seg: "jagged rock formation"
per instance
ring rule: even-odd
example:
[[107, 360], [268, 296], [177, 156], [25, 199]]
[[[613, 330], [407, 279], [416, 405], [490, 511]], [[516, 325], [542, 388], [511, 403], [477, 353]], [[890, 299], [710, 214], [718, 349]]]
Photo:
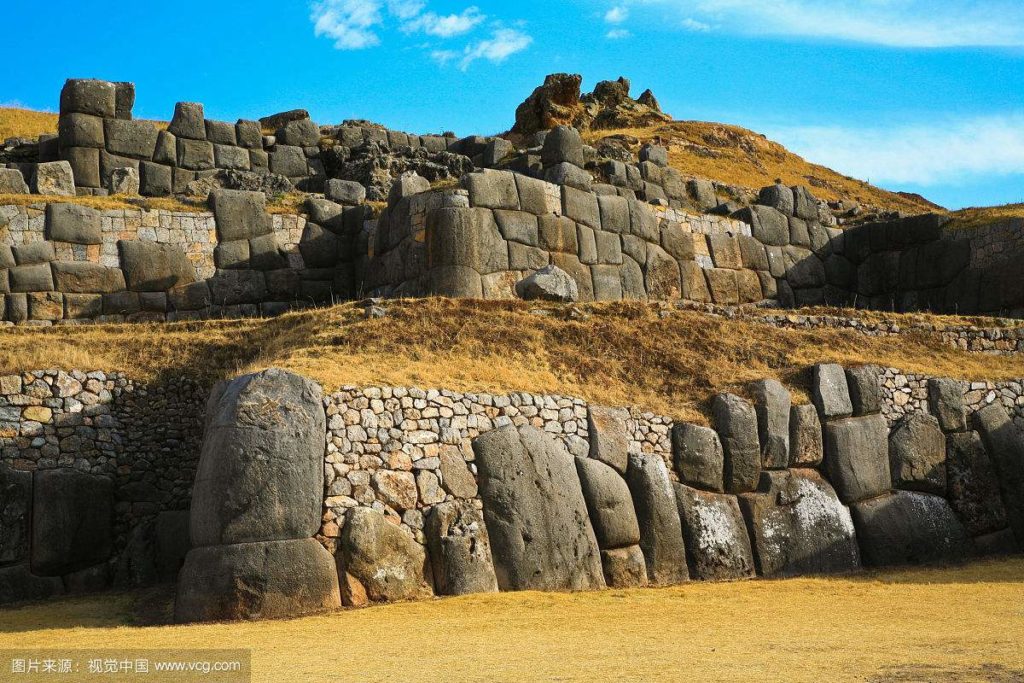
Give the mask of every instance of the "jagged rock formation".
[[635, 101], [630, 95], [630, 81], [621, 77], [615, 81], [602, 81], [597, 84], [593, 92], [581, 95], [582, 75], [560, 73], [547, 76], [543, 85], [539, 86], [524, 102], [517, 107], [515, 124], [510, 132], [517, 139], [527, 139], [539, 132], [551, 129], [560, 125], [571, 125], [581, 130], [643, 127], [671, 121], [671, 117], [663, 112], [651, 91], [647, 90]]

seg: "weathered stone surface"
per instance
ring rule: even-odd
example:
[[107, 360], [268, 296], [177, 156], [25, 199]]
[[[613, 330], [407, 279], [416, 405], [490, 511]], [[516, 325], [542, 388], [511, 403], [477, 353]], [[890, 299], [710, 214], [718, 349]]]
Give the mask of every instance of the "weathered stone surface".
[[113, 169], [107, 180], [107, 188], [111, 195], [120, 195], [133, 196], [139, 194], [141, 185], [140, 171], [130, 166]]
[[88, 262], [53, 262], [52, 267], [56, 288], [59, 292], [70, 293], [111, 293], [124, 290], [126, 286], [123, 272], [118, 268], [111, 268]]
[[918, 492], [898, 491], [893, 494], [857, 503], [851, 507], [864, 564], [868, 566], [877, 566], [955, 561], [965, 558], [971, 549], [966, 532], [947, 501], [940, 497]]
[[417, 543], [409, 532], [388, 521], [380, 512], [367, 508], [354, 508], [349, 513], [342, 534], [337, 560], [343, 601], [347, 605], [359, 606], [371, 602], [391, 602], [426, 597], [431, 594], [429, 567], [423, 546]]
[[823, 441], [821, 424], [815, 407], [809, 404], [792, 406], [790, 416], [790, 467], [817, 467], [823, 461]]
[[[31, 472], [16, 470], [6, 465], [0, 465], [0, 566], [28, 560], [32, 497], [32, 482], [33, 476]], [[4, 592], [0, 588], [0, 601]]]
[[847, 504], [883, 494], [891, 489], [891, 484], [888, 451], [888, 428], [884, 417], [880, 415], [868, 416], [829, 421], [824, 424], [824, 465], [826, 474], [843, 502]]
[[889, 452], [890, 468], [893, 484], [896, 488], [921, 491], [938, 495], [946, 495], [946, 440], [935, 417], [922, 413], [911, 413], [900, 420], [894, 427], [889, 436]]
[[54, 287], [50, 265], [43, 262], [43, 264], [21, 265], [9, 270], [10, 291], [15, 292], [39, 292], [52, 291]]
[[628, 486], [620, 474], [604, 463], [590, 458], [576, 458], [576, 466], [583, 494], [598, 544], [601, 549], [619, 548], [637, 544], [640, 540], [640, 532]]
[[1005, 409], [998, 402], [979, 410], [974, 416], [976, 427], [982, 438], [997, 473], [1008, 520], [1020, 545], [1024, 546], [1024, 437], [1016, 426], [1010, 419]]
[[866, 365], [846, 369], [847, 384], [854, 416], [859, 416], [877, 413], [881, 411], [882, 398], [879, 379], [880, 375], [880, 368], [872, 365]]
[[18, 169], [0, 168], [0, 194], [29, 194], [30, 191], [23, 175]]
[[116, 88], [113, 83], [94, 79], [68, 79], [63, 86], [60, 97], [60, 114], [79, 113], [102, 117], [114, 117], [116, 112]]
[[639, 545], [634, 545], [628, 547], [605, 550], [601, 550], [601, 560], [607, 586], [614, 588], [626, 588], [647, 586], [648, 580], [643, 552]]
[[415, 509], [418, 497], [418, 492], [415, 477], [411, 472], [386, 470], [378, 470], [373, 477], [374, 487], [383, 503], [399, 511]]
[[175, 105], [173, 116], [167, 130], [178, 138], [186, 138], [194, 140], [206, 140], [205, 119], [203, 105], [199, 103], [180, 102]]
[[58, 124], [58, 132], [61, 148], [79, 147], [104, 148], [104, 132], [103, 119], [97, 116], [77, 113], [67, 113], [60, 116]]
[[736, 497], [731, 495], [705, 492], [675, 482], [673, 485], [686, 544], [692, 578], [700, 580], [724, 580], [754, 577], [755, 565], [747, 529]]
[[465, 461], [457, 448], [453, 447], [441, 448], [440, 459], [440, 470], [442, 485], [448, 492], [457, 498], [470, 499], [476, 498], [478, 491], [475, 475], [468, 469]]
[[973, 431], [948, 434], [946, 438], [946, 466], [949, 501], [972, 537], [994, 532], [1005, 527], [1007, 523], [1006, 511], [1000, 494], [999, 479], [978, 433]]
[[265, 193], [222, 189], [217, 189], [210, 193], [209, 199], [211, 208], [214, 212], [217, 226], [218, 240], [222, 242], [254, 238], [272, 233], [273, 229], [271, 220], [266, 211], [266, 197]]
[[707, 427], [685, 423], [678, 423], [673, 426], [672, 436], [674, 463], [677, 472], [684, 482], [691, 486], [716, 492], [724, 492], [724, 454], [722, 445], [716, 430]]
[[36, 167], [32, 181], [32, 189], [33, 193], [44, 195], [65, 196], [76, 196], [75, 183], [72, 169], [70, 163], [66, 161], [55, 161], [51, 162], [39, 163]]
[[516, 292], [519, 297], [525, 300], [540, 300], [560, 302], [574, 302], [579, 300], [579, 289], [576, 281], [560, 268], [554, 265], [547, 265], [516, 283]]
[[358, 182], [338, 179], [329, 179], [325, 185], [325, 194], [327, 198], [340, 204], [351, 206], [360, 205], [365, 201], [366, 195], [366, 190], [364, 186]]
[[931, 378], [928, 382], [929, 404], [932, 414], [936, 416], [942, 429], [947, 432], [957, 432], [966, 430], [967, 426], [963, 397], [963, 389], [960, 382], [945, 378]]
[[1014, 554], [1018, 552], [1020, 548], [1011, 529], [1008, 528], [973, 538], [973, 542], [975, 554], [982, 557], [986, 556]]
[[508, 270], [508, 253], [507, 244], [502, 237], [491, 210], [480, 208], [465, 208], [449, 207], [428, 212], [426, 243], [428, 266], [432, 268], [443, 266], [460, 266], [470, 268], [482, 275]]
[[679, 267], [678, 263], [661, 248], [652, 244], [647, 248], [647, 259], [644, 265], [644, 277], [645, 287], [649, 298], [657, 300], [668, 300], [681, 298], [681, 284]]
[[158, 132], [155, 126], [151, 122], [138, 120], [127, 120], [108, 118], [104, 120], [104, 127], [107, 151], [113, 154], [140, 159], [152, 159], [156, 147]]
[[319, 528], [323, 486], [323, 463], [326, 427], [320, 387], [308, 379], [283, 370], [273, 368], [243, 376], [215, 387], [207, 405], [206, 426], [193, 492], [191, 511], [191, 536], [194, 546], [239, 543], [311, 537]]
[[629, 411], [621, 408], [613, 408], [591, 405], [588, 412], [588, 431], [590, 442], [590, 457], [600, 461], [614, 468], [621, 474], [625, 474], [628, 463], [628, 451], [630, 436], [628, 427]]
[[841, 504], [833, 489], [818, 472], [809, 468], [763, 473], [758, 492], [739, 496], [739, 503], [747, 520], [759, 574], [766, 576], [790, 576], [806, 574], [822, 574], [853, 571], [860, 567], [860, 557], [853, 522], [848, 508]]
[[189, 552], [179, 576], [174, 615], [177, 622], [271, 619], [297, 616], [341, 607], [338, 579], [334, 561], [322, 545], [312, 538], [193, 548]]
[[853, 406], [844, 369], [836, 364], [822, 364], [814, 366], [812, 374], [812, 398], [822, 418], [829, 419], [847, 417], [853, 415]]
[[736, 276], [737, 271], [719, 268], [704, 269], [704, 274], [706, 278], [711, 299], [714, 303], [722, 305], [734, 305], [739, 303], [739, 293]]
[[433, 572], [436, 593], [440, 595], [457, 595], [486, 592], [496, 592], [498, 588], [491, 556], [491, 549], [482, 513], [469, 501], [455, 501], [436, 505], [427, 517], [425, 528]]
[[[625, 480], [631, 493], [640, 533], [640, 546], [646, 566], [647, 579], [654, 585], [671, 585], [689, 581], [689, 576], [681, 524], [669, 473], [664, 461], [660, 456], [652, 454], [631, 454]], [[609, 569], [605, 563], [606, 577]]]
[[68, 573], [106, 561], [113, 549], [113, 482], [108, 478], [68, 469], [39, 470], [34, 474], [33, 489], [31, 559], [32, 573], [41, 576], [55, 576]]
[[794, 194], [791, 188], [781, 184], [774, 184], [761, 189], [757, 203], [771, 207], [788, 216], [794, 216], [795, 205]]
[[759, 442], [761, 447], [762, 466], [767, 469], [785, 469], [789, 463], [790, 439], [790, 419], [791, 399], [790, 392], [777, 380], [760, 380], [751, 385], [751, 393], [757, 418]]
[[761, 468], [761, 455], [758, 434], [758, 423], [755, 409], [747, 400], [733, 394], [719, 394], [713, 399], [712, 406], [713, 423], [721, 441], [724, 455], [724, 482], [726, 492], [737, 493], [755, 490], [758, 484]]
[[179, 244], [163, 244], [146, 241], [128, 241], [122, 240], [118, 242], [121, 265], [128, 288], [132, 291], [165, 291], [171, 288], [189, 284], [196, 281], [196, 270]]
[[90, 207], [67, 203], [48, 203], [46, 207], [46, 235], [49, 240], [67, 242], [77, 244], [102, 244], [100, 212]]
[[179, 135], [176, 141], [177, 149], [178, 165], [184, 169], [200, 171], [213, 169], [215, 164], [213, 144], [202, 140], [195, 140], [186, 138]]
[[585, 589], [604, 587], [604, 581], [597, 543], [587, 511], [573, 459], [562, 444], [536, 428], [505, 426], [478, 437], [473, 443], [479, 473], [478, 480], [499, 588], [503, 590]]
[[308, 118], [304, 118], [287, 122], [277, 130], [276, 135], [277, 142], [280, 144], [304, 147], [316, 146], [320, 140], [320, 132], [319, 128], [313, 121]]
[[65, 591], [61, 577], [40, 577], [32, 574], [27, 563], [10, 566], [0, 567], [0, 604], [5, 604], [18, 602], [44, 600], [61, 594]]
[[514, 176], [511, 172], [485, 169], [485, 170], [465, 175], [462, 179], [462, 183], [469, 193], [471, 206], [495, 209], [517, 210], [520, 208], [517, 189]]
[[542, 162], [545, 167], [565, 162], [581, 167], [585, 165], [583, 150], [583, 142], [579, 132], [574, 127], [561, 125], [551, 129], [545, 137], [541, 155]]
[[47, 263], [55, 259], [55, 252], [53, 243], [48, 241], [37, 241], [13, 246], [11, 250], [18, 265]]

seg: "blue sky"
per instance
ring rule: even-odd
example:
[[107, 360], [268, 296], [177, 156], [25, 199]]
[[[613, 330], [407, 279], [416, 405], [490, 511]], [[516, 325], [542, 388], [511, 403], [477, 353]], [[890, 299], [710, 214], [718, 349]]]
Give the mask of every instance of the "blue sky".
[[137, 83], [137, 117], [168, 119], [177, 100], [202, 101], [210, 118], [252, 118], [288, 108], [306, 107], [321, 124], [362, 117], [414, 132], [496, 133], [511, 127], [515, 107], [551, 71], [583, 73], [585, 87], [623, 75], [631, 79], [635, 95], [650, 87], [673, 117], [735, 123], [766, 134], [809, 159], [891, 189], [916, 191], [950, 208], [1024, 201], [1024, 1], [1012, 0], [556, 0], [545, 1], [337, 0], [244, 3], [179, 0], [169, 5], [58, 0], [40, 6], [17, 0], [4, 11], [9, 26], [36, 26], [39, 30], [11, 31], [4, 42], [13, 67], [1, 81], [0, 103], [55, 110], [60, 87], [66, 77], [96, 77]]

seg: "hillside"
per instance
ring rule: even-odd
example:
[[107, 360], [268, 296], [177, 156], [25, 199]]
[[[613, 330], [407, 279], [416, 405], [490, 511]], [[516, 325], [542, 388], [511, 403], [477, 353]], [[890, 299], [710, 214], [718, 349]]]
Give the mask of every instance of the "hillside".
[[887, 210], [916, 214], [944, 210], [922, 198], [890, 192], [808, 161], [761, 135], [738, 126], [696, 121], [676, 121], [643, 128], [587, 131], [584, 138], [592, 145], [610, 137], [626, 143], [636, 151], [643, 143], [657, 139], [669, 147], [669, 163], [684, 174], [755, 190], [781, 179], [786, 185], [808, 185], [818, 198], [833, 201], [840, 200]]
[[58, 117], [57, 113], [35, 111], [27, 109], [0, 107], [0, 142], [12, 137], [35, 138], [42, 134], [56, 134]]

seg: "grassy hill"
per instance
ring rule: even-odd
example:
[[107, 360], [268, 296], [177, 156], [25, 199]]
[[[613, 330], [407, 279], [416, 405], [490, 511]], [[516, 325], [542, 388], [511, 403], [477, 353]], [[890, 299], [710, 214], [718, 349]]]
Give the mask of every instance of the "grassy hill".
[[686, 175], [704, 178], [722, 183], [757, 189], [781, 179], [787, 185], [808, 185], [819, 199], [834, 200], [851, 200], [867, 206], [915, 214], [944, 210], [921, 197], [890, 192], [808, 161], [762, 135], [738, 126], [696, 121], [677, 121], [647, 128], [588, 131], [584, 137], [591, 145], [607, 137], [618, 136], [633, 143], [635, 148], [646, 142], [658, 139], [669, 148], [669, 164]]
[[58, 114], [17, 108], [0, 108], [0, 141], [13, 137], [34, 138], [47, 133], [55, 134], [57, 130]]

